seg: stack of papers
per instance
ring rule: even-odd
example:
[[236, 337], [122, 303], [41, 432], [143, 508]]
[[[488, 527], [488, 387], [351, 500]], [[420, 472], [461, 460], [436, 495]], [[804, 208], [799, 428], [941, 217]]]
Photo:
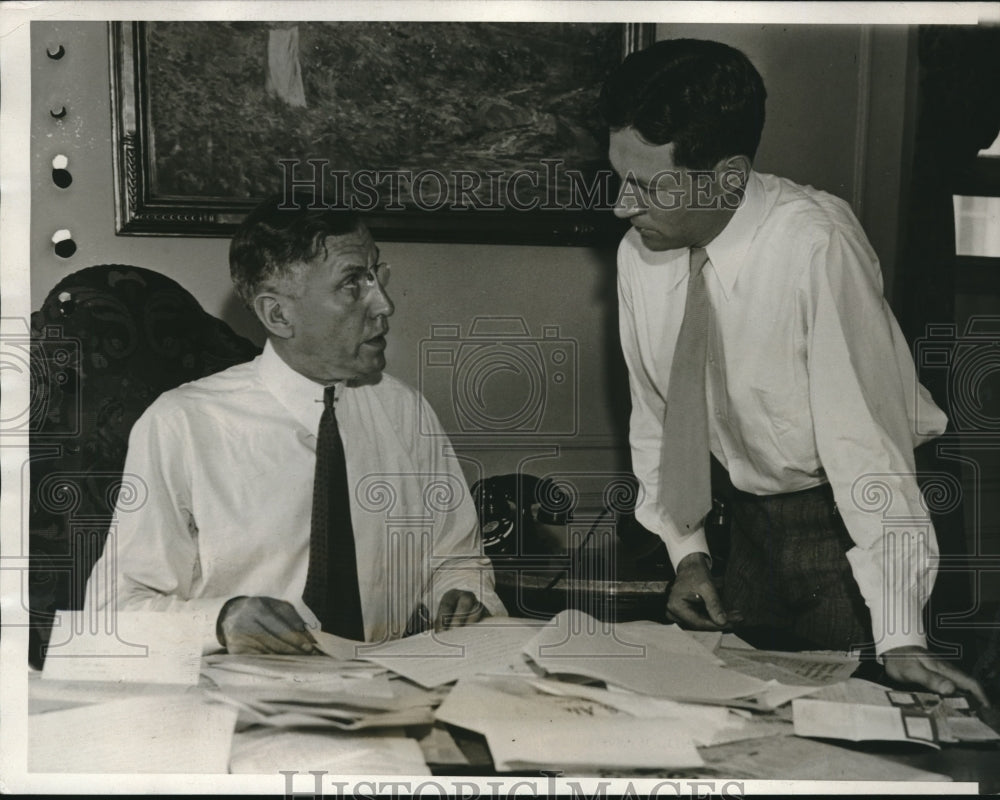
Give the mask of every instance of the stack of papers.
[[454, 682], [459, 679], [485, 673], [520, 674], [534, 674], [525, 664], [520, 652], [525, 645], [537, 632], [551, 624], [524, 619], [492, 617], [473, 625], [437, 632], [431, 631], [377, 645], [361, 646], [357, 648], [357, 657], [380, 665], [426, 688], [432, 688]]
[[310, 688], [291, 685], [270, 686], [230, 686], [222, 690], [206, 692], [211, 696], [238, 709], [241, 725], [256, 724], [272, 727], [320, 727], [354, 730], [428, 724], [433, 722], [433, 706], [441, 699], [433, 695], [417, 697], [385, 697], [381, 689], [370, 695], [358, 690], [337, 692], [317, 691]]
[[134, 697], [34, 715], [28, 719], [28, 768], [33, 772], [103, 773], [223, 773], [227, 771], [232, 737], [237, 714], [231, 707], [204, 702], [197, 694], [175, 694]]
[[84, 680], [193, 685], [198, 683], [201, 658], [202, 627], [197, 621], [183, 615], [158, 612], [118, 612], [113, 617], [114, 625], [111, 631], [97, 626], [90, 611], [59, 611], [60, 624], [53, 629], [53, 638], [48, 647], [43, 672], [43, 679], [80, 681]]
[[827, 652], [798, 652], [770, 651], [741, 648], [730, 648], [723, 646], [716, 651], [728, 667], [764, 680], [775, 680], [787, 685], [816, 686], [826, 686], [846, 681], [858, 667], [858, 657], [850, 654]]
[[774, 708], [793, 698], [814, 691], [815, 687], [785, 686], [775, 681], [766, 681], [720, 665], [720, 660], [706, 647], [677, 627], [648, 622], [620, 623], [608, 626], [579, 611], [571, 610], [559, 614], [524, 647], [524, 652], [532, 662], [549, 674], [581, 676], [643, 694], [691, 702], [743, 705], [760, 708]]
[[324, 771], [329, 775], [430, 775], [418, 742], [404, 736], [401, 731], [353, 732], [294, 730], [276, 730], [272, 728], [257, 728], [240, 734], [233, 743], [229, 772], [274, 775], [282, 771], [308, 772]]
[[603, 768], [674, 768], [696, 766], [702, 763], [691, 734], [696, 715], [639, 718], [593, 699], [542, 692], [520, 678], [481, 677], [459, 680], [436, 713], [439, 720], [478, 732], [485, 736], [497, 771], [554, 768], [588, 772]]
[[198, 687], [202, 633], [200, 624], [185, 616], [151, 612], [122, 612], [113, 616], [113, 630], [94, 625], [89, 612], [60, 612], [41, 677], [31, 682], [28, 728], [28, 762], [30, 771], [96, 773], [225, 773], [238, 712], [228, 705], [212, 703]]
[[[583, 773], [605, 770], [698, 768], [704, 764], [697, 748], [748, 739], [791, 735], [792, 725], [769, 716], [761, 722], [745, 712], [731, 711], [726, 705], [768, 708], [817, 690], [816, 686], [784, 686], [727, 668], [712, 650], [721, 637], [697, 639], [676, 627], [649, 622], [607, 624], [572, 609], [559, 614], [549, 623], [535, 628], [532, 636], [521, 644], [521, 651], [540, 674], [484, 675], [484, 662], [462, 675], [436, 713], [437, 719], [484, 735], [498, 771], [551, 768]], [[457, 666], [437, 676], [457, 674]]]
[[32, 715], [143, 696], [155, 696], [162, 697], [166, 695], [190, 693], [201, 697], [200, 687], [175, 684], [164, 684], [106, 681], [68, 681], [52, 679], [42, 679], [40, 673], [31, 673], [29, 679], [28, 714]]
[[335, 663], [328, 658], [317, 655], [233, 655], [224, 653], [203, 656], [202, 675], [217, 687], [293, 685], [310, 688], [315, 691], [344, 691], [392, 697], [386, 669], [378, 666], [361, 662], [343, 662]]

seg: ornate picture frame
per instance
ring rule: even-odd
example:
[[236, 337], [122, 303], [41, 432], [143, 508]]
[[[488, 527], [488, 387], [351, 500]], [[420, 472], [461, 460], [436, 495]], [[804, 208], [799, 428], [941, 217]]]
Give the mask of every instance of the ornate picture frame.
[[116, 227], [117, 234], [228, 237], [253, 205], [271, 191], [319, 191], [319, 202], [347, 202], [362, 211], [375, 236], [383, 240], [523, 244], [590, 245], [614, 243], [625, 228], [609, 210], [617, 184], [606, 162], [606, 144], [595, 102], [604, 76], [624, 55], [653, 41], [653, 24], [569, 23], [112, 22], [110, 28]]

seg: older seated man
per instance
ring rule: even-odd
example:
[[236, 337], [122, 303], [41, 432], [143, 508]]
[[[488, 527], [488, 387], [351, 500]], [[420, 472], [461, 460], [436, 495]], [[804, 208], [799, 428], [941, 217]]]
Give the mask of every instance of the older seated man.
[[239, 295], [266, 328], [267, 344], [257, 359], [174, 389], [159, 397], [133, 426], [124, 470], [144, 482], [149, 496], [137, 510], [119, 506], [105, 552], [90, 576], [89, 603], [126, 610], [151, 610], [190, 615], [204, 624], [204, 649], [226, 648], [231, 652], [312, 652], [315, 628], [356, 640], [379, 641], [403, 635], [417, 620], [440, 628], [470, 623], [487, 614], [503, 614], [489, 561], [482, 557], [476, 514], [447, 439], [427, 401], [414, 389], [384, 374], [386, 339], [394, 306], [385, 290], [389, 272], [369, 231], [353, 212], [329, 207], [314, 209], [297, 197], [272, 197], [250, 214], [237, 232], [230, 247], [231, 275]]

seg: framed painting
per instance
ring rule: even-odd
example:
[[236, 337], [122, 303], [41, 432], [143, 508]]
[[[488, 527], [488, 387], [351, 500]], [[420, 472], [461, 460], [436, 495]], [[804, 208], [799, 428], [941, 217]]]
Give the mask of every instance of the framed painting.
[[330, 22], [229, 22], [118, 22], [110, 23], [117, 233], [131, 235], [229, 236], [251, 207], [268, 194], [295, 190], [315, 194], [319, 202], [347, 204], [363, 212], [375, 235], [383, 240], [584, 245], [615, 241], [624, 228], [609, 210], [617, 187], [606, 161], [606, 133], [596, 105], [605, 75], [629, 52], [652, 41], [652, 25], [604, 23]]

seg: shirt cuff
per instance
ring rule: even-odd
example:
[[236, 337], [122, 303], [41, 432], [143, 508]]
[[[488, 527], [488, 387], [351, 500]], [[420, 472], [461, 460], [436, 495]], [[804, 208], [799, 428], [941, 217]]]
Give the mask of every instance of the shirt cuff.
[[899, 634], [895, 635], [885, 635], [880, 639], [876, 636], [876, 645], [875, 649], [878, 662], [884, 664], [883, 656], [886, 652], [895, 648], [907, 646], [915, 646], [927, 649], [926, 637], [920, 634]]
[[887, 651], [897, 647], [910, 646], [918, 646], [926, 649], [927, 644], [923, 629], [922, 614], [918, 614], [914, 619], [902, 620], [898, 614], [891, 629], [881, 622], [883, 617], [872, 609], [872, 624], [876, 655], [880, 657]]
[[639, 507], [636, 512], [637, 521], [650, 531], [657, 534], [664, 542], [671, 562], [675, 569], [684, 558], [692, 553], [700, 553], [706, 556], [710, 567], [711, 558], [704, 527], [700, 527], [689, 533], [680, 533], [670, 520], [653, 513], [648, 505]]
[[436, 617], [438, 607], [441, 599], [446, 592], [452, 589], [464, 590], [473, 594], [492, 616], [507, 616], [507, 610], [496, 593], [492, 563], [488, 557], [473, 557], [450, 560], [435, 570], [432, 576], [429, 608], [432, 619]]
[[199, 625], [202, 631], [202, 655], [224, 651], [224, 647], [220, 643], [218, 636], [218, 618], [224, 605], [233, 598], [226, 597], [224, 598], [203, 598], [186, 602], [188, 610]]
[[683, 559], [693, 553], [700, 553], [706, 557], [706, 565], [710, 570], [712, 563], [704, 528], [699, 528], [689, 534], [674, 541], [665, 540], [669, 557], [675, 569], [677, 568]]

